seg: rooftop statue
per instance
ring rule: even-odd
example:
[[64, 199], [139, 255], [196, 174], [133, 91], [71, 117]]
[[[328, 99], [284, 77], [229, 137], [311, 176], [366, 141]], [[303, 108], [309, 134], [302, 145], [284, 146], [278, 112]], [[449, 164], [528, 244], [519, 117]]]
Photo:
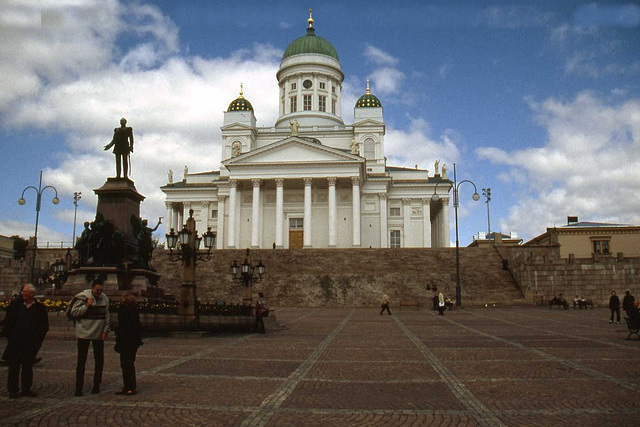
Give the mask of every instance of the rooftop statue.
[[126, 127], [127, 120], [123, 117], [120, 121], [121, 126], [114, 129], [114, 135], [112, 141], [103, 147], [105, 151], [114, 146], [113, 151], [116, 157], [116, 177], [120, 178], [122, 168], [123, 174], [123, 178], [127, 178], [130, 164], [129, 153], [133, 152], [134, 141], [132, 127]]

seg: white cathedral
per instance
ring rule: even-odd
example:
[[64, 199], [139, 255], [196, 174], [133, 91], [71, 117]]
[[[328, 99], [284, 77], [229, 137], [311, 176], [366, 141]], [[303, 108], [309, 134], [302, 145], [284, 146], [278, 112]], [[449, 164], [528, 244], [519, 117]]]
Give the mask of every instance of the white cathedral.
[[329, 42], [316, 35], [311, 14], [306, 35], [296, 39], [286, 49], [276, 76], [279, 87], [279, 117], [273, 127], [257, 127], [253, 107], [243, 94], [231, 102], [224, 116], [222, 131], [222, 157], [219, 171], [188, 173], [186, 166], [183, 181], [174, 182], [170, 172], [169, 183], [161, 188], [166, 195], [167, 227], [179, 231], [192, 209], [200, 235], [209, 228], [216, 236], [215, 248], [353, 248], [448, 247], [450, 240], [449, 213], [449, 194], [452, 184], [446, 177], [445, 166], [440, 176], [437, 161], [434, 176], [429, 177], [427, 170], [388, 166], [384, 154], [385, 125], [382, 104], [370, 91], [369, 85], [354, 107], [354, 123], [346, 126], [341, 117], [341, 91], [344, 78], [337, 52]]

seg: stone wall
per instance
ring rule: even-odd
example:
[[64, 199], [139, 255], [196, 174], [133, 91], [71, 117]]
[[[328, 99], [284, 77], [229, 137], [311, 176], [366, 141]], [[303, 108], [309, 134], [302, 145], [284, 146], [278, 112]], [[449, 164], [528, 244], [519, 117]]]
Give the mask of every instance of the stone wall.
[[541, 295], [547, 300], [557, 294], [561, 293], [570, 301], [576, 294], [592, 300], [596, 305], [607, 306], [611, 291], [615, 290], [620, 297], [628, 290], [637, 297], [640, 293], [640, 258], [627, 258], [622, 254], [612, 257], [575, 258], [571, 256], [567, 259], [560, 258], [558, 247], [504, 247], [499, 250], [502, 256], [509, 260], [510, 269], [516, 282], [530, 302], [535, 295]]

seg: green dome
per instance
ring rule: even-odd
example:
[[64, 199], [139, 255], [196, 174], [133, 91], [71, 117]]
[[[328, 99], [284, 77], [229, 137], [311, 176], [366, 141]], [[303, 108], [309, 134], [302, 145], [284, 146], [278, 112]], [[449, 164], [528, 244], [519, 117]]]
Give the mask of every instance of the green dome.
[[253, 111], [253, 108], [250, 102], [246, 100], [242, 95], [236, 99], [229, 104], [228, 111]]
[[367, 80], [367, 86], [366, 93], [360, 97], [356, 103], [356, 108], [361, 108], [382, 107], [380, 100], [374, 95], [370, 93], [369, 80]]
[[307, 29], [307, 34], [295, 40], [288, 46], [283, 55], [283, 60], [294, 55], [305, 54], [317, 54], [329, 56], [337, 60], [339, 60], [338, 54], [332, 45], [326, 40], [314, 34], [315, 29], [311, 27]]

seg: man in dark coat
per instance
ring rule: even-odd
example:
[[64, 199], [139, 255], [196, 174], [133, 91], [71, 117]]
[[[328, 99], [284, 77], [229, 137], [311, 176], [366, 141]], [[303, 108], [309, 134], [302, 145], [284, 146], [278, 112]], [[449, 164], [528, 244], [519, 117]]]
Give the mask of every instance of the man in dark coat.
[[135, 297], [130, 293], [123, 296], [118, 314], [118, 327], [116, 335], [116, 340], [115, 351], [120, 354], [120, 361], [123, 377], [123, 388], [115, 394], [130, 396], [135, 395], [137, 386], [136, 381], [135, 360], [137, 351], [142, 342], [139, 315], [136, 305]]
[[623, 299], [623, 301], [622, 305], [623, 309], [627, 314], [628, 317], [631, 317], [632, 312], [635, 299], [633, 295], [631, 295], [629, 290], [627, 290]]
[[21, 370], [21, 380], [22, 396], [35, 397], [36, 393], [31, 390], [33, 379], [33, 366], [36, 356], [49, 329], [46, 307], [34, 299], [35, 287], [29, 283], [22, 287], [21, 297], [15, 300], [8, 308], [3, 334], [8, 337], [7, 357], [9, 368], [7, 386], [10, 398], [19, 398], [19, 379]]
[[614, 317], [614, 313], [617, 314], [617, 322], [619, 325], [620, 321], [620, 300], [615, 291], [611, 291], [611, 295], [609, 305], [609, 307], [611, 311], [611, 315], [609, 323], [613, 323]]
[[128, 163], [129, 153], [134, 151], [133, 150], [134, 141], [132, 128], [126, 126], [127, 121], [124, 117], [120, 121], [122, 127], [114, 129], [114, 135], [112, 141], [103, 148], [107, 150], [113, 146], [114, 147], [113, 152], [116, 157], [116, 173], [118, 178], [120, 178], [121, 170], [121, 164], [124, 172], [123, 177], [127, 179], [128, 173]]

